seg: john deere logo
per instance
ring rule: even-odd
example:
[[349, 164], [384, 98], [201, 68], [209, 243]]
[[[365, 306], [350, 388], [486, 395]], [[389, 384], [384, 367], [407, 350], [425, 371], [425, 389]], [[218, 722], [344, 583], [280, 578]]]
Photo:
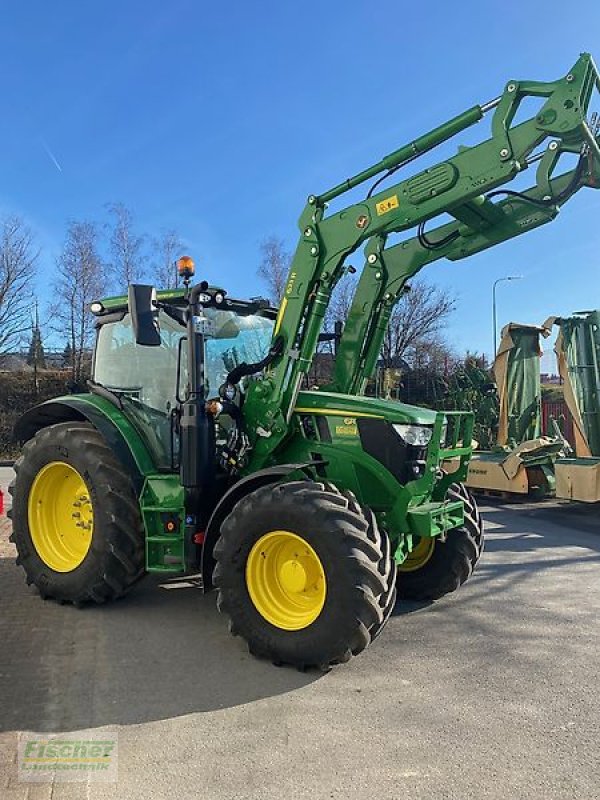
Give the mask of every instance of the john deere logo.
[[362, 214], [357, 218], [356, 223], [356, 227], [359, 229], [364, 229], [368, 224], [369, 220], [367, 215]]
[[338, 436], [357, 436], [358, 434], [355, 418], [344, 418], [343, 424], [335, 426], [335, 434]]

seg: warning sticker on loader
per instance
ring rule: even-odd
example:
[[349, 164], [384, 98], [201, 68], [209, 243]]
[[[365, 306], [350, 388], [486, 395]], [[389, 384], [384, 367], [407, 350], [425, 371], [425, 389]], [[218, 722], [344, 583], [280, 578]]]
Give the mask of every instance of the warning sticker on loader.
[[379, 216], [381, 216], [399, 207], [399, 201], [397, 195], [392, 195], [376, 204], [376, 211]]

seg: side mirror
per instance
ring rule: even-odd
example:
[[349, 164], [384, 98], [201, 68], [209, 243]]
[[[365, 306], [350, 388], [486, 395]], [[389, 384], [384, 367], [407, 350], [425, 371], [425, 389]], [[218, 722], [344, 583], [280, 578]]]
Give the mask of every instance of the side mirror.
[[158, 323], [158, 312], [156, 304], [156, 297], [154, 288], [150, 285], [130, 284], [128, 291], [128, 306], [132, 321], [133, 330], [136, 343], [145, 346], [159, 346], [161, 342], [160, 330]]

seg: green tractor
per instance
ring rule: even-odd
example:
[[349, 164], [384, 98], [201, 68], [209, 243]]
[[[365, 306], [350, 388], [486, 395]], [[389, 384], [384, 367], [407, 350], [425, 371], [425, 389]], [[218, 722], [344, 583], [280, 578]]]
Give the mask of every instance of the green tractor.
[[[191, 287], [192, 260], [179, 260], [183, 289], [155, 292], [150, 286], [130, 286], [128, 296], [106, 299], [92, 304], [98, 331], [89, 393], [57, 398], [24, 413], [15, 431], [24, 448], [15, 466], [11, 535], [27, 578], [46, 597], [77, 605], [111, 600], [125, 594], [146, 572], [199, 574], [204, 590], [218, 589], [218, 606], [254, 654], [281, 664], [326, 668], [361, 652], [378, 636], [393, 610], [396, 596], [430, 601], [456, 589], [470, 577], [483, 549], [483, 525], [473, 498], [463, 486], [471, 453], [473, 421], [471, 413], [433, 411], [363, 396], [373, 372], [390, 312], [415, 272], [438, 258], [461, 259], [555, 219], [561, 204], [583, 186], [597, 186], [600, 176], [600, 151], [596, 132], [585, 119], [592, 92], [600, 80], [590, 55], [583, 54], [566, 77], [553, 83], [510, 81], [500, 97], [466, 111], [327, 192], [310, 196], [299, 221], [300, 237], [280, 308], [231, 298], [223, 288], [203, 282]], [[346, 258], [365, 243], [366, 261], [352, 307], [338, 343], [332, 385], [322, 392], [305, 389], [332, 292], [345, 270]], [[381, 181], [494, 110], [491, 138], [384, 190]], [[372, 178], [378, 178], [362, 201], [330, 212], [328, 203]], [[537, 183], [521, 192], [499, 188], [537, 161]], [[541, 107], [534, 118], [512, 125], [522, 99], [536, 96]], [[553, 175], [563, 152], [579, 156], [574, 170]], [[454, 220], [425, 233], [426, 221], [449, 213]], [[394, 244], [387, 237], [416, 228], [416, 236]], [[451, 474], [442, 469], [443, 462], [457, 466]]]

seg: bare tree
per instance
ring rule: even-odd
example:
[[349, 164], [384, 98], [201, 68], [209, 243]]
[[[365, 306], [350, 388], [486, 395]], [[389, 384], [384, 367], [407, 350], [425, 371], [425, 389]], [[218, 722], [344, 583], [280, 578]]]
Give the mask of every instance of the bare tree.
[[174, 229], [163, 230], [160, 235], [152, 240], [152, 248], [154, 256], [152, 267], [152, 277], [157, 288], [164, 289], [171, 289], [176, 288], [179, 284], [179, 277], [176, 266], [176, 260], [183, 254], [183, 244], [179, 235]]
[[[340, 280], [335, 287], [332, 294], [331, 300], [326, 310], [323, 325], [323, 331], [331, 334], [336, 332], [336, 323], [340, 323], [344, 324], [348, 316], [358, 281], [354, 275], [346, 273]], [[322, 343], [318, 346], [318, 352], [333, 354], [335, 349], [334, 342], [330, 340]]]
[[463, 358], [463, 363], [465, 367], [475, 367], [484, 370], [490, 370], [491, 365], [486, 354], [482, 352], [467, 350]]
[[258, 274], [267, 284], [271, 302], [278, 306], [283, 298], [286, 282], [292, 259], [290, 253], [285, 249], [284, 242], [276, 236], [270, 236], [262, 241], [260, 246], [261, 260], [258, 269]]
[[67, 334], [68, 345], [73, 382], [79, 383], [84, 376], [93, 337], [94, 321], [89, 309], [90, 303], [100, 298], [104, 292], [106, 284], [104, 266], [98, 253], [98, 233], [95, 225], [87, 221], [74, 221], [69, 224], [62, 253], [57, 260], [57, 275], [54, 285], [54, 298], [52, 310], [55, 321], [59, 324], [58, 330]]
[[31, 325], [31, 310], [33, 299], [31, 288], [35, 271], [35, 265], [39, 252], [34, 245], [31, 231], [19, 216], [8, 216], [0, 221], [0, 353], [5, 353], [17, 347], [22, 341], [24, 335], [29, 333]]
[[347, 319], [358, 283], [356, 276], [347, 273], [340, 279], [333, 292], [331, 302], [326, 313], [326, 325], [332, 328], [334, 324], [339, 321], [343, 322]]
[[456, 300], [451, 294], [425, 282], [417, 281], [412, 284], [410, 291], [403, 296], [393, 310], [386, 333], [381, 354], [384, 367], [391, 367], [397, 359], [410, 360], [411, 355], [428, 341], [434, 340], [446, 323], [449, 316], [456, 306]]
[[442, 376], [447, 376], [454, 368], [457, 362], [458, 357], [453, 347], [445, 338], [442, 333], [438, 331], [431, 336], [425, 337], [418, 342], [420, 363], [432, 373]]
[[116, 203], [106, 206], [112, 219], [107, 225], [111, 258], [109, 265], [109, 272], [112, 285], [118, 291], [125, 291], [129, 284], [140, 279], [142, 274], [143, 252], [145, 237], [135, 232], [133, 213], [123, 203]]

